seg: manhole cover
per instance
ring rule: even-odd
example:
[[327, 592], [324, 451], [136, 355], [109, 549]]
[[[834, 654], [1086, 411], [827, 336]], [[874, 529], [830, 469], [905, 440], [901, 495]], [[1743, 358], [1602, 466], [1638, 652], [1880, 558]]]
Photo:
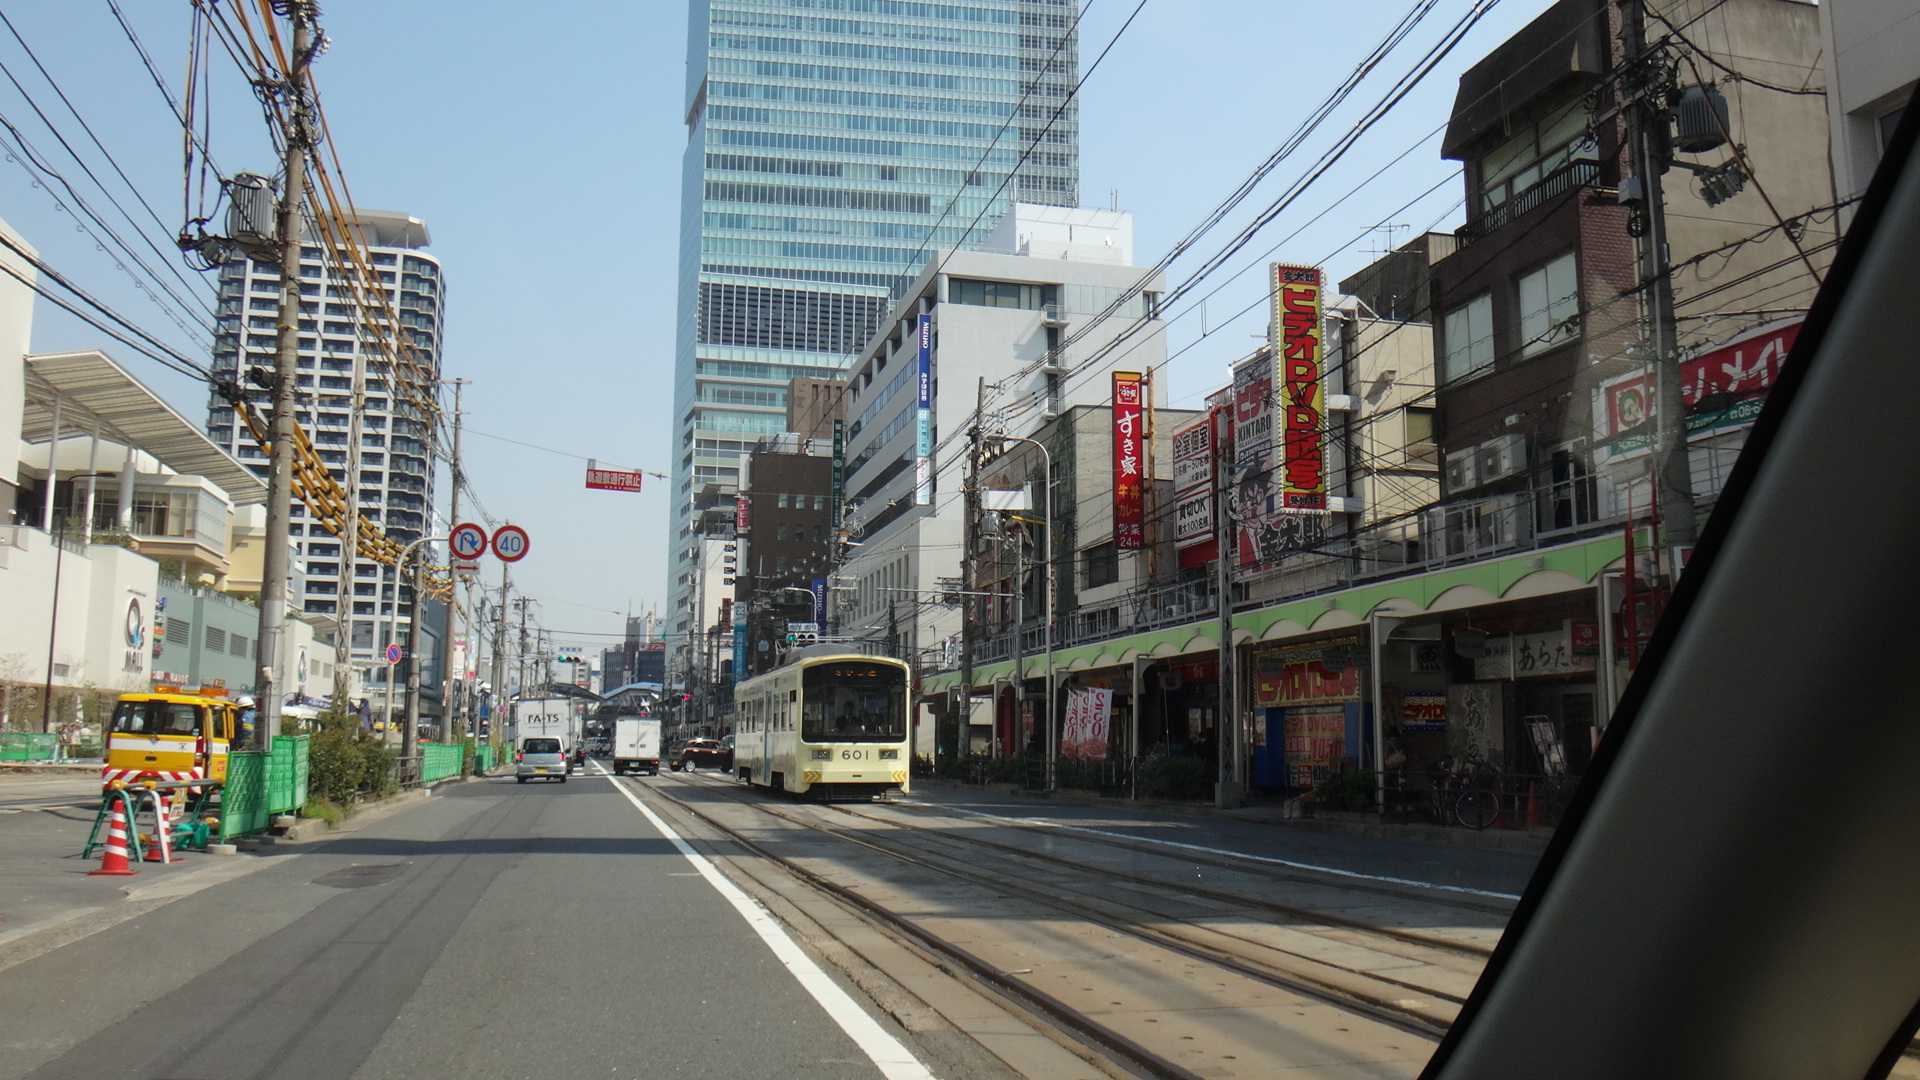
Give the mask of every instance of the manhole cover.
[[312, 880], [314, 884], [338, 888], [361, 888], [383, 884], [397, 878], [408, 867], [406, 863], [356, 865], [329, 872]]

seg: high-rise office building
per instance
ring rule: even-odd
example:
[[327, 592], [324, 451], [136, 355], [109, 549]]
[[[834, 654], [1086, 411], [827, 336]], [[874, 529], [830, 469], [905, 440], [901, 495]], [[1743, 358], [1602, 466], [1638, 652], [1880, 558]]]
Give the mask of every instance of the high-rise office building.
[[[425, 535], [432, 509], [434, 470], [430, 422], [389, 385], [388, 357], [395, 349], [377, 344], [393, 336], [376, 330], [390, 318], [361, 304], [394, 304], [416, 382], [438, 382], [444, 291], [439, 260], [422, 250], [431, 242], [425, 222], [401, 213], [361, 210], [353, 223], [379, 285], [361, 284], [359, 294], [311, 234], [302, 248], [297, 416], [335, 479], [351, 492], [357, 483], [360, 512], [401, 545]], [[305, 595], [289, 598], [294, 610], [338, 620], [350, 601], [355, 659], [368, 663], [397, 596], [402, 624], [411, 613], [412, 589], [394, 582], [386, 567], [362, 556], [347, 564], [342, 541], [313, 520], [296, 498], [290, 528], [305, 582]], [[280, 267], [241, 259], [221, 267], [213, 370], [236, 377], [260, 408], [266, 408], [267, 393], [249, 384], [246, 370], [274, 368]], [[208, 435], [264, 478], [268, 468], [266, 457], [225, 399], [214, 396], [209, 411]], [[364, 399], [356, 409], [356, 383]]]
[[784, 430], [787, 381], [795, 377], [836, 378], [867, 343], [896, 289], [910, 282], [933, 252], [979, 245], [1014, 201], [1069, 206], [1078, 204], [1078, 118], [1069, 97], [1077, 80], [1077, 0], [952, 0], [944, 3], [868, 0], [694, 0], [690, 20], [679, 315], [676, 362], [674, 511], [670, 520], [671, 631], [679, 643], [701, 630], [693, 607], [702, 510], [733, 501], [744, 457], [759, 436]]

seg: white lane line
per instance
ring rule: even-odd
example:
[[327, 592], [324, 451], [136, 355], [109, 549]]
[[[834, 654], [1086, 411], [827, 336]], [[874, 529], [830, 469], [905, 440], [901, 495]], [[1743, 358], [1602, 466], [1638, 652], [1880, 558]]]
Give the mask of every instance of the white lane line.
[[[681, 837], [625, 785], [614, 781], [613, 787], [649, 820], [734, 908], [803, 987], [857, 1045], [888, 1080], [933, 1080], [933, 1074], [904, 1045], [886, 1031], [809, 957], [798, 947], [761, 903], [744, 893]], [[614, 779], [597, 761], [591, 763], [599, 775]]]
[[1242, 859], [1342, 877], [1515, 901], [1521, 898], [1516, 894], [1435, 883], [1386, 875], [1377, 875], [1237, 851], [1068, 824], [1037, 818], [1019, 818], [982, 812], [952, 805], [912, 800], [910, 804], [1020, 825], [1051, 828]]

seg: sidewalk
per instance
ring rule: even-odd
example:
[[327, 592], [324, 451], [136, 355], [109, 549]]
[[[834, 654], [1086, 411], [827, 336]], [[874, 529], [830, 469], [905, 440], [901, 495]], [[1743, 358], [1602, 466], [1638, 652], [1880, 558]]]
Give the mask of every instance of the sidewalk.
[[974, 785], [952, 780], [916, 777], [912, 784], [956, 791], [983, 791], [1041, 802], [1052, 801], [1091, 807], [1126, 808], [1239, 821], [1319, 832], [1373, 837], [1537, 855], [1544, 851], [1554, 831], [1548, 827], [1523, 830], [1491, 829], [1483, 831], [1423, 824], [1392, 824], [1379, 821], [1372, 815], [1346, 814], [1308, 818], [1287, 818], [1280, 804], [1259, 804], [1224, 810], [1196, 802], [1156, 799], [1131, 800], [1075, 790], [1037, 791], [1015, 784]]

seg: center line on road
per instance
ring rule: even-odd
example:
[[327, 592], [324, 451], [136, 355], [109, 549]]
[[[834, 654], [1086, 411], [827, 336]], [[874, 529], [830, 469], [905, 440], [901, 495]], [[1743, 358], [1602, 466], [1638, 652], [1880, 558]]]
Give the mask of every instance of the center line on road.
[[[737, 911], [803, 987], [857, 1045], [888, 1080], [935, 1080], [929, 1070], [898, 1040], [886, 1031], [795, 943], [765, 907], [736, 886], [633, 793], [628, 786], [615, 782], [612, 786], [645, 816]], [[590, 762], [597, 775], [615, 779], [596, 761]]]
[[1337, 876], [1515, 901], [1521, 898], [1516, 894], [1449, 885], [1385, 875], [1378, 875], [1212, 847], [1068, 824], [1037, 818], [1019, 818], [977, 811], [955, 806], [914, 800], [911, 804], [1009, 823], [1058, 829], [1243, 859]]

